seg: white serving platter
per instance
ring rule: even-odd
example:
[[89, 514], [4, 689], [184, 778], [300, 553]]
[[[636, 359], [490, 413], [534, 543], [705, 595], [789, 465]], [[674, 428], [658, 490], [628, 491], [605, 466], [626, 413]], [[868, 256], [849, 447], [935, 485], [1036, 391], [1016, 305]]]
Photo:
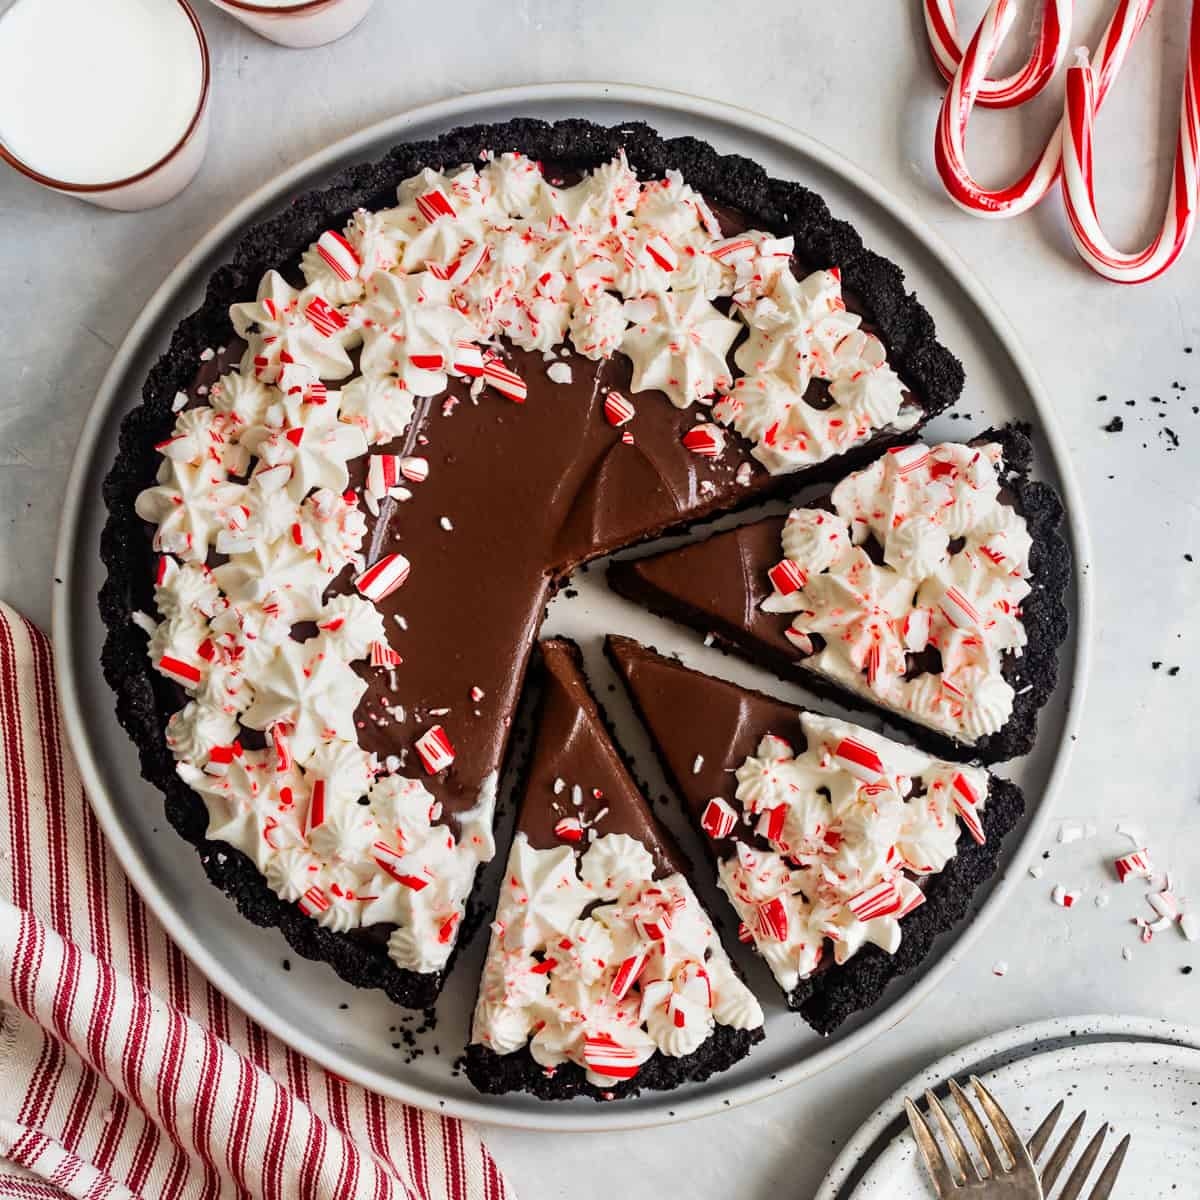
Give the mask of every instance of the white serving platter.
[[[767, 1095], [827, 1069], [903, 1019], [945, 977], [988, 919], [1003, 907], [1018, 871], [1047, 826], [1051, 800], [1064, 775], [1086, 676], [1090, 635], [1089, 556], [1081, 502], [1065, 447], [1034, 371], [993, 300], [941, 240], [865, 172], [803, 133], [748, 111], [685, 95], [626, 85], [559, 84], [522, 87], [451, 99], [398, 115], [328, 147], [264, 186], [227, 215], [172, 271], [129, 332], [104, 379], [81, 438], [67, 491], [56, 561], [55, 650], [65, 719], [92, 802], [111, 846], [137, 889], [185, 953], [224, 993], [273, 1033], [333, 1071], [385, 1094], [428, 1108], [497, 1124], [558, 1130], [615, 1129], [693, 1118]], [[1039, 474], [1064, 495], [1076, 570], [1068, 600], [1073, 630], [1062, 655], [1060, 687], [1042, 714], [1036, 753], [1002, 769], [1025, 789], [1030, 811], [1007, 850], [1002, 876], [978, 896], [974, 918], [940, 941], [919, 972], [892, 986], [880, 1004], [825, 1040], [786, 1010], [761, 963], [744, 962], [767, 1011], [767, 1038], [743, 1063], [706, 1083], [602, 1106], [588, 1100], [548, 1105], [524, 1096], [480, 1097], [454, 1063], [464, 1047], [485, 938], [480, 936], [463, 952], [438, 1006], [436, 1028], [414, 1035], [420, 1055], [413, 1057], [403, 1035], [421, 1023], [377, 994], [350, 989], [326, 965], [298, 960], [276, 931], [253, 928], [206, 879], [194, 850], [176, 836], [163, 817], [161, 795], [140, 779], [134, 747], [118, 725], [98, 663], [104, 634], [95, 600], [103, 578], [97, 543], [105, 514], [99, 488], [115, 451], [120, 416], [138, 402], [144, 377], [180, 319], [199, 304], [208, 274], [226, 258], [244, 228], [346, 164], [373, 159], [398, 141], [429, 137], [464, 123], [500, 121], [514, 116], [587, 118], [608, 124], [644, 119], [666, 135], [692, 135], [760, 162], [771, 174], [800, 181], [823, 195], [836, 215], [851, 219], [871, 247], [898, 262], [937, 321], [940, 336], [967, 366], [968, 387], [958, 409], [929, 426], [928, 436], [966, 438], [996, 423], [1019, 418], [1034, 425]], [[553, 604], [544, 632], [565, 633], [581, 641], [591, 676], [653, 796], [667, 792], [644, 735], [618, 695], [608, 696], [612, 675], [599, 653], [603, 633], [621, 632], [681, 654], [689, 664], [801, 702], [805, 692], [702, 645], [695, 635], [642, 612], [609, 593], [596, 566]], [[671, 805], [659, 808], [698, 863], [698, 842]]]

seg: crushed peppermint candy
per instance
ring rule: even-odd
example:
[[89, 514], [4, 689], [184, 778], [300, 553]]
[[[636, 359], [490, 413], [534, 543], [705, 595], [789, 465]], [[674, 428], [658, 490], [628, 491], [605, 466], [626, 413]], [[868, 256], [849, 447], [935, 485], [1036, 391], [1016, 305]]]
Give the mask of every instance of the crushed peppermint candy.
[[551, 381], [557, 384], [563, 385], [570, 384], [573, 380], [573, 371], [569, 364], [561, 362], [555, 362], [547, 368], [546, 374]]

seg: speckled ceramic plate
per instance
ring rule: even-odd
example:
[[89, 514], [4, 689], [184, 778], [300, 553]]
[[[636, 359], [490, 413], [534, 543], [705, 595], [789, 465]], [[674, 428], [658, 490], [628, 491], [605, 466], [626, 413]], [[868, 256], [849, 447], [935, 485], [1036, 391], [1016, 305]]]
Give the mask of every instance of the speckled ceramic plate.
[[868, 1119], [837, 1159], [815, 1200], [929, 1200], [933, 1195], [903, 1114], [903, 1098], [931, 1089], [944, 1097], [946, 1080], [980, 1074], [1023, 1136], [1029, 1137], [1057, 1101], [1065, 1098], [1066, 1108], [1058, 1133], [1081, 1111], [1089, 1113], [1083, 1136], [1087, 1139], [1106, 1121], [1111, 1129], [1102, 1158], [1128, 1133], [1131, 1145], [1116, 1193], [1120, 1200], [1156, 1200], [1200, 1194], [1200, 1029], [1139, 1017], [1091, 1016], [1058, 1019], [1008, 1030], [949, 1055], [906, 1083]]
[[[280, 1038], [345, 1077], [409, 1103], [486, 1121], [544, 1129], [621, 1128], [696, 1117], [766, 1095], [825, 1070], [896, 1024], [942, 981], [982, 926], [1003, 906], [1021, 864], [1043, 837], [1055, 791], [1061, 782], [1081, 703], [1090, 640], [1089, 557], [1081, 502], [1066, 450], [1036, 376], [995, 303], [952, 252], [906, 206], [885, 192], [868, 174], [806, 135], [762, 116], [701, 99], [624, 85], [555, 84], [459, 97], [397, 116], [339, 142], [278, 177], [227, 215], [173, 271], [132, 328], [104, 380], [80, 442], [66, 498], [56, 565], [54, 628], [56, 660], [66, 722], [95, 811], [128, 876], [179, 946], [227, 996]], [[344, 165], [377, 157], [398, 141], [432, 136], [464, 123], [499, 121], [517, 116], [557, 119], [576, 115], [607, 124], [644, 119], [666, 135], [691, 135], [759, 162], [773, 175], [803, 182], [824, 195], [833, 211], [852, 220], [870, 246], [902, 265], [912, 286], [937, 319], [940, 337], [964, 360], [969, 385], [963, 403], [928, 427], [930, 437], [966, 436], [1013, 418], [1034, 425], [1038, 473], [1065, 496], [1076, 575], [1067, 596], [1073, 630], [1063, 650], [1060, 687], [1040, 715], [1037, 751], [1003, 769], [1025, 789], [1031, 809], [1006, 858], [1007, 873], [979, 895], [973, 919], [942, 939], [920, 969], [892, 986], [881, 1003], [824, 1040], [787, 1009], [760, 961], [742, 958], [767, 1011], [766, 1039], [746, 1060], [709, 1081], [600, 1107], [589, 1099], [547, 1105], [527, 1096], [481, 1097], [453, 1066], [465, 1043], [485, 939], [478, 936], [462, 955], [438, 1005], [436, 1029], [416, 1033], [415, 1022], [379, 993], [358, 992], [341, 983], [327, 966], [295, 959], [277, 932], [253, 927], [205, 879], [196, 854], [165, 824], [160, 794], [141, 780], [134, 746], [119, 727], [98, 663], [104, 633], [94, 601], [103, 577], [97, 549], [103, 511], [99, 485], [113, 456], [121, 415], [136, 403], [148, 368], [163, 349], [175, 324], [198, 304], [207, 277], [227, 256], [244, 228]], [[799, 702], [804, 691], [703, 645], [694, 635], [614, 597], [595, 568], [554, 601], [545, 631], [571, 635], [582, 643], [590, 675], [602, 696], [613, 678], [599, 650], [603, 633], [621, 632], [681, 654], [692, 665]], [[656, 796], [667, 790], [644, 733], [615, 695], [610, 706], [620, 737]], [[695, 861], [704, 861], [698, 837], [673, 810], [669, 818]], [[698, 888], [720, 913], [722, 902], [702, 878]], [[503, 854], [482, 886], [491, 895]], [[421, 1053], [412, 1058], [406, 1033]]]

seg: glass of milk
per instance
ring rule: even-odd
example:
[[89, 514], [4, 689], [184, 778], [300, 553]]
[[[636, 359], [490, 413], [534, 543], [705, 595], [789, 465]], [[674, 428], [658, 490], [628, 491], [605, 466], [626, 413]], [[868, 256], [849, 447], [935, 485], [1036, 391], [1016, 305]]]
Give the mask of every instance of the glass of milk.
[[215, 6], [234, 16], [263, 37], [283, 45], [296, 48], [308, 48], [332, 42], [350, 32], [362, 21], [374, 0], [210, 0]]
[[15, 0], [7, 5], [0, 0], [0, 158], [41, 185], [110, 209], [136, 210], [159, 206], [180, 192], [196, 174], [205, 153], [210, 70], [208, 50], [201, 27], [187, 0]]

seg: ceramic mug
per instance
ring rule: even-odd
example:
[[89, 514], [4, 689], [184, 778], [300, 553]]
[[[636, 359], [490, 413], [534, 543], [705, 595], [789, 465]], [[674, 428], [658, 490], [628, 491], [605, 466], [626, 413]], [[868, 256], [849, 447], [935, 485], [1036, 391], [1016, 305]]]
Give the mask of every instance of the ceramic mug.
[[365, 17], [374, 0], [276, 0], [272, 3], [266, 0], [209, 0], [218, 8], [232, 15], [260, 35], [279, 44], [295, 48], [309, 48], [333, 42], [353, 30]]
[[[125, 211], [143, 210], [161, 205], [182, 191], [196, 175], [205, 155], [209, 132], [208, 109], [211, 75], [208, 45], [198, 19], [187, 0], [174, 0], [183, 12], [196, 39], [199, 53], [198, 92], [191, 117], [178, 141], [164, 154], [140, 169], [129, 169], [114, 179], [79, 183], [39, 169], [25, 159], [39, 157], [31, 144], [24, 157], [3, 140], [3, 112], [0, 112], [0, 159], [35, 182], [62, 194], [73, 196], [104, 208]], [[0, 18], [12, 12], [17, 6], [0, 4]], [[42, 0], [22, 0], [36, 5]]]

